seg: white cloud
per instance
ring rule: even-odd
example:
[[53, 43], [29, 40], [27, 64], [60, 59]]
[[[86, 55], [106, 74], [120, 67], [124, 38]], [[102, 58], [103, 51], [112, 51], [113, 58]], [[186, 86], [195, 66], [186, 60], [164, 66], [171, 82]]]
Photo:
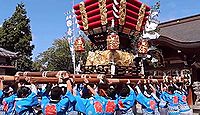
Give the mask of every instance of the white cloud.
[[2, 27], [2, 24], [0, 24], [0, 27]]

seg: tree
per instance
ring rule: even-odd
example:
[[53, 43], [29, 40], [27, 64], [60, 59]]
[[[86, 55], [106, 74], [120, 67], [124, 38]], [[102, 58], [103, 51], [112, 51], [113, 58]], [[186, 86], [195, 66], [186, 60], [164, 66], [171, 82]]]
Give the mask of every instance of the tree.
[[49, 48], [38, 56], [37, 55], [36, 59], [33, 64], [34, 66], [35, 71], [39, 71], [42, 67], [43, 70], [54, 71], [59, 71], [63, 70], [66, 71], [73, 72], [73, 67], [72, 58], [69, 46], [68, 40], [65, 38], [61, 38], [63, 39], [57, 39], [53, 42], [53, 46]]
[[30, 26], [30, 21], [28, 17], [26, 15], [27, 11], [26, 13], [25, 7], [23, 3], [19, 3], [21, 4], [18, 4], [15, 11], [11, 17], [3, 23], [3, 30], [1, 30], [2, 32], [0, 35], [0, 46], [10, 51], [19, 53], [18, 54], [18, 58], [16, 62], [17, 67], [16, 67], [18, 71], [25, 71], [29, 70], [29, 72], [32, 68], [32, 50], [34, 49], [34, 45], [31, 44], [32, 38], [32, 36]]

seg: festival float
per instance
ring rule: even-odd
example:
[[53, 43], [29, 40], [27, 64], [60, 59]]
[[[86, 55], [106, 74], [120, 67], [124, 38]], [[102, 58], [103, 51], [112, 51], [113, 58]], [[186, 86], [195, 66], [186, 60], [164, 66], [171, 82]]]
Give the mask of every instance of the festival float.
[[[74, 83], [83, 83], [86, 77], [90, 83], [104, 83], [121, 84], [129, 82], [133, 84], [137, 83], [139, 81], [151, 81], [160, 83], [161, 82], [182, 82], [186, 84], [190, 85], [191, 81], [191, 74], [189, 69], [184, 69], [179, 71], [175, 70], [159, 69], [159, 67], [164, 67], [162, 56], [162, 53], [157, 50], [154, 45], [151, 41], [151, 39], [155, 39], [159, 36], [157, 32], [155, 32], [158, 26], [158, 22], [155, 18], [158, 13], [159, 4], [156, 4], [155, 7], [151, 8], [145, 4], [137, 0], [86, 0], [74, 6], [76, 17], [80, 26], [80, 28], [90, 40], [92, 45], [91, 44], [92, 50], [88, 52], [88, 56], [85, 64], [81, 63], [80, 71], [76, 74], [65, 71], [55, 71], [33, 72], [17, 72], [15, 76], [0, 76], [6, 82], [24, 80], [28, 79], [35, 82], [40, 83], [57, 83], [65, 79], [72, 78]], [[74, 47], [75, 52], [80, 53], [85, 52], [85, 40], [80, 36], [75, 40]]]

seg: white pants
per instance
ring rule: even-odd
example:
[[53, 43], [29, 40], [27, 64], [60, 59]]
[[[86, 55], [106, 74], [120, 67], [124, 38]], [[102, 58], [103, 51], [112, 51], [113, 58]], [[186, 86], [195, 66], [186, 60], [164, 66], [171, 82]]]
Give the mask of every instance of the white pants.
[[184, 112], [180, 112], [180, 115], [193, 115], [193, 110], [191, 109], [188, 111]]

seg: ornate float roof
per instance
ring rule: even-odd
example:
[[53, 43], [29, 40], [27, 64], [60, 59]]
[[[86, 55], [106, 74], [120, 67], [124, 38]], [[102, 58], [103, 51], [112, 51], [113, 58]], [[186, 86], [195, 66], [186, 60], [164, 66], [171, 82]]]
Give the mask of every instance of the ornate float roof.
[[119, 35], [121, 40], [119, 41], [128, 41], [129, 36], [134, 36], [139, 34], [139, 33], [143, 31], [145, 23], [146, 23], [147, 17], [149, 15], [150, 7], [142, 3], [138, 0], [86, 0], [74, 6], [76, 17], [80, 26], [80, 29], [83, 30], [86, 35], [90, 38], [93, 43], [100, 43], [104, 41], [105, 41], [105, 35], [109, 34], [108, 33], [108, 30], [110, 30], [111, 20], [114, 19], [115, 23], [115, 30]]

